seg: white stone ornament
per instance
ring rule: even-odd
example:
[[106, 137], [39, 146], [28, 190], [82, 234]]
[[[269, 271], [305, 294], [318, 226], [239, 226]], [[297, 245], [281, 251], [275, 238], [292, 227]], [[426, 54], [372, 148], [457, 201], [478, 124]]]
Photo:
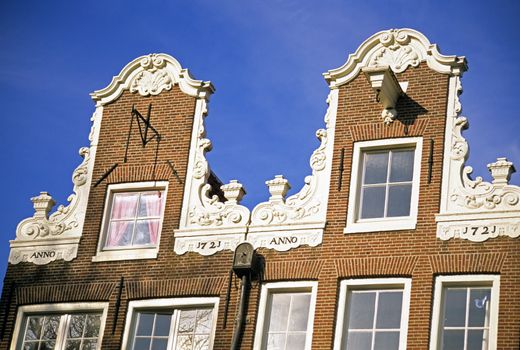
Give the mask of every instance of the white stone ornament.
[[141, 96], [158, 95], [164, 90], [170, 90], [173, 85], [173, 80], [171, 75], [165, 67], [166, 63], [165, 59], [161, 56], [156, 54], [151, 54], [141, 59], [140, 64], [143, 69], [134, 77], [130, 85], [130, 92], [138, 92]]

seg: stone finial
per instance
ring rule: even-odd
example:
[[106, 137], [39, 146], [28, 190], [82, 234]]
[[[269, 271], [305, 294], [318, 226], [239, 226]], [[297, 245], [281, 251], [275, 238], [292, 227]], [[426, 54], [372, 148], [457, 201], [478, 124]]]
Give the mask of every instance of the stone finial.
[[276, 201], [285, 201], [285, 197], [288, 191], [291, 187], [287, 179], [283, 178], [283, 175], [276, 175], [274, 179], [265, 182], [268, 187], [271, 195], [270, 200], [271, 202]]
[[488, 164], [487, 166], [492, 175], [493, 179], [492, 184], [507, 185], [509, 181], [511, 176], [516, 170], [512, 162], [508, 161], [506, 157], [499, 157], [496, 162]]
[[241, 184], [236, 180], [229, 180], [231, 181], [227, 184], [223, 185], [220, 187], [221, 189], [224, 193], [225, 198], [227, 199], [227, 203], [234, 204], [239, 204], [246, 192], [242, 184]]
[[54, 206], [55, 202], [50, 195], [46, 192], [40, 192], [40, 195], [39, 195], [30, 199], [33, 203], [33, 206], [35, 210], [33, 217], [38, 218], [47, 218], [50, 211]]

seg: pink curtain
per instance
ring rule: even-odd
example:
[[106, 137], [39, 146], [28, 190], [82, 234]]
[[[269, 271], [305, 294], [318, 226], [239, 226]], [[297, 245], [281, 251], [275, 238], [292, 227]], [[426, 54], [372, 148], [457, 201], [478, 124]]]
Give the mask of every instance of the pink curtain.
[[[159, 217], [161, 213], [161, 211], [162, 199], [161, 201], [162, 193], [158, 191], [157, 195], [146, 196], [145, 205], [146, 203], [146, 214], [148, 217], [153, 216]], [[150, 244], [157, 244], [158, 231], [159, 225], [159, 220], [148, 220], [148, 227], [150, 235]]]
[[[135, 212], [137, 200], [137, 195], [119, 195], [115, 194], [113, 202], [111, 220], [128, 218], [132, 220], [135, 215]], [[127, 221], [111, 221], [110, 232], [108, 239], [107, 246], [111, 247], [118, 246], [122, 246], [122, 239], [126, 230], [128, 226], [133, 220]]]

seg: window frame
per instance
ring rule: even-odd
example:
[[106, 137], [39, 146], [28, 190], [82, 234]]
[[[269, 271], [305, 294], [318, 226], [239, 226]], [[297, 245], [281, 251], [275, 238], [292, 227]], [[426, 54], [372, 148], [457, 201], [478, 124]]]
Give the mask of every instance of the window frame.
[[344, 347], [346, 338], [345, 335], [346, 328], [348, 321], [347, 310], [348, 292], [355, 290], [365, 290], [369, 291], [374, 290], [399, 289], [403, 291], [399, 345], [399, 350], [405, 350], [407, 345], [407, 338], [409, 314], [412, 278], [375, 278], [373, 279], [343, 279], [340, 283], [337, 314], [333, 350], [340, 350]]
[[[187, 298], [168, 298], [160, 299], [134, 300], [129, 302], [121, 349], [130, 350], [133, 343], [132, 337], [135, 333], [137, 324], [136, 317], [139, 312], [147, 311], [156, 312], [163, 310], [172, 310], [209, 307], [213, 309], [213, 315], [212, 328], [210, 336], [210, 350], [213, 348], [218, 317], [219, 297], [191, 297]], [[173, 338], [168, 337], [168, 344], [172, 344]], [[175, 337], [175, 333], [171, 336]]]
[[[416, 229], [417, 219], [421, 169], [422, 147], [423, 140], [421, 136], [405, 138], [386, 139], [356, 142], [354, 143], [353, 152], [351, 178], [349, 190], [348, 207], [346, 225], [344, 229], [344, 233], [356, 233], [382, 231], [388, 231]], [[410, 208], [410, 216], [390, 217], [363, 219], [359, 219], [359, 213], [361, 209], [361, 191], [363, 178], [364, 164], [364, 152], [400, 150], [398, 149], [414, 149], [414, 164]]]
[[[108, 185], [103, 214], [100, 232], [98, 238], [98, 242], [96, 254], [92, 259], [93, 262], [106, 261], [135, 260], [133, 259], [152, 259], [156, 258], [158, 254], [166, 204], [168, 185], [168, 181], [150, 181], [146, 182], [142, 182], [115, 184]], [[126, 193], [152, 191], [157, 190], [162, 191], [164, 197], [161, 212], [158, 230], [157, 243], [155, 246], [133, 246], [118, 248], [105, 248], [112, 209], [113, 199], [115, 193]]]
[[429, 350], [437, 350], [440, 346], [442, 327], [441, 321], [443, 310], [445, 294], [444, 291], [445, 287], [491, 287], [491, 297], [489, 317], [489, 343], [488, 350], [497, 350], [498, 320], [498, 313], [500, 293], [500, 275], [440, 275], [435, 278], [434, 296], [432, 310], [432, 317], [430, 343]]
[[259, 350], [264, 348], [267, 339], [268, 325], [267, 323], [270, 318], [270, 310], [267, 310], [270, 296], [275, 293], [287, 293], [310, 292], [311, 296], [309, 310], [309, 317], [307, 326], [306, 345], [304, 350], [310, 350], [312, 347], [312, 338], [318, 285], [318, 281], [285, 281], [281, 282], [270, 282], [262, 285], [257, 315], [257, 319], [254, 340], [253, 350]]
[[[97, 302], [85, 303], [81, 302], [79, 303], [64, 303], [46, 304], [28, 305], [20, 306], [17, 313], [16, 320], [11, 343], [10, 350], [20, 350], [23, 343], [23, 337], [25, 333], [25, 329], [24, 327], [28, 316], [37, 315], [51, 315], [53, 314], [62, 316], [77, 313], [86, 313], [101, 312], [101, 318], [100, 331], [98, 339], [98, 349], [101, 349], [106, 321], [109, 303], [105, 302]], [[63, 327], [60, 323], [60, 328], [64, 328]]]

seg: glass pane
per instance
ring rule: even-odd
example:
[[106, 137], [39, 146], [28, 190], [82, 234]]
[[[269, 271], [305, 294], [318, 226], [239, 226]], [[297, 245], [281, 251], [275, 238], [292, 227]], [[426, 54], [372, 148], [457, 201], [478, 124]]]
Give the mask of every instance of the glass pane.
[[57, 335], [57, 333], [60, 321], [60, 316], [53, 316], [49, 317], [45, 317], [45, 321], [43, 335], [42, 339], [47, 339], [52, 340], [56, 339]]
[[389, 328], [398, 329], [400, 328], [402, 305], [402, 292], [396, 292], [381, 292], [379, 295], [376, 328], [382, 329]]
[[289, 350], [290, 349], [301, 349], [301, 350], [305, 349], [306, 337], [306, 333], [301, 332], [303, 333], [289, 333], [287, 336], [287, 343], [285, 349]]
[[182, 310], [180, 316], [178, 330], [179, 333], [193, 333], [194, 331], [196, 319], [197, 310]]
[[362, 204], [360, 216], [361, 219], [372, 218], [379, 218], [384, 217], [385, 196], [386, 188], [385, 186], [379, 186], [375, 187], [367, 187], [362, 189]]
[[83, 345], [81, 350], [97, 350], [97, 344], [98, 340], [91, 339], [89, 340], [85, 340], [83, 341]]
[[195, 350], [209, 350], [210, 341], [208, 340], [210, 339], [209, 335], [196, 335], [194, 339], [194, 343], [195, 341], [193, 348]]
[[80, 350], [81, 340], [68, 340], [66, 343], [65, 349], [68, 350]]
[[371, 350], [372, 334], [371, 332], [348, 332], [347, 343], [346, 350]]
[[40, 339], [41, 335], [41, 331], [43, 324], [44, 317], [29, 317], [27, 323], [28, 321], [27, 328], [25, 338], [27, 340], [35, 340]]
[[155, 233], [154, 237], [154, 241], [156, 241], [158, 225], [160, 221], [156, 220], [151, 221], [145, 220], [141, 220], [137, 222], [134, 241], [133, 245], [145, 245], [151, 243], [151, 233], [153, 232]]
[[136, 335], [141, 336], [150, 336], [152, 335], [152, 331], [154, 318], [154, 314], [152, 313], [139, 313], [138, 323]]
[[460, 350], [464, 349], [464, 330], [444, 330], [443, 335], [442, 350]]
[[114, 219], [135, 218], [135, 212], [137, 204], [138, 197], [138, 193], [115, 193], [113, 196], [112, 209], [111, 218]]
[[29, 343], [24, 343], [23, 348], [23, 350], [38, 350], [39, 342], [27, 342]]
[[375, 298], [376, 292], [351, 292], [349, 299], [348, 310], [348, 329], [372, 329], [373, 327], [374, 314]]
[[171, 320], [171, 314], [157, 314], [156, 317], [155, 325], [154, 336], [168, 336], [170, 332]]
[[108, 237], [106, 247], [112, 247], [127, 246], [131, 244], [134, 225], [133, 221], [114, 221], [116, 222], [111, 222]]
[[482, 327], [486, 326], [486, 316], [489, 311], [489, 306], [491, 290], [488, 288], [483, 289], [472, 289], [470, 292], [469, 317], [468, 325], [471, 327]]
[[374, 342], [374, 350], [394, 350], [392, 349], [399, 350], [399, 332], [376, 332]]
[[387, 210], [387, 217], [410, 216], [410, 208], [412, 184], [406, 184], [404, 185], [391, 185], [389, 186]]
[[284, 346], [285, 344], [285, 340], [286, 336], [285, 333], [272, 333], [268, 334], [268, 337], [266, 350], [285, 350]]
[[195, 332], [198, 334], [208, 334], [211, 332], [212, 322], [212, 316], [213, 310], [211, 309], [200, 309], [202, 310], [198, 310], [196, 323], [196, 327]]
[[55, 347], [55, 341], [45, 341], [47, 342], [42, 342], [40, 346], [39, 350], [53, 350]]
[[84, 337], [98, 337], [99, 335], [100, 326], [101, 320], [101, 315], [94, 315], [92, 314], [87, 316], [87, 319], [85, 333]]
[[309, 311], [310, 303], [310, 294], [304, 293], [306, 294], [301, 293], [299, 294], [294, 294], [292, 299], [291, 312], [289, 326], [289, 331], [306, 331], [307, 327]]
[[487, 349], [487, 344], [484, 344], [484, 331], [482, 330], [468, 330], [467, 349], [468, 350], [478, 350]]
[[85, 319], [86, 315], [72, 315], [70, 320], [68, 332], [68, 337], [71, 338], [80, 338], [82, 337], [85, 324]]
[[154, 338], [152, 342], [152, 345], [151, 350], [165, 350], [167, 349], [168, 339], [158, 338]]
[[156, 217], [160, 216], [161, 212], [162, 200], [162, 193], [159, 191], [152, 191], [154, 192], [149, 192], [141, 194], [141, 197], [139, 205], [138, 213], [138, 217]]
[[181, 335], [183, 336], [178, 336], [177, 339], [176, 350], [192, 350], [193, 346], [193, 336], [191, 335]]
[[280, 293], [276, 293], [271, 295], [271, 299], [270, 316], [269, 331], [286, 331], [287, 327], [288, 317], [291, 298], [291, 294]]
[[467, 288], [447, 288], [445, 293], [444, 310], [444, 327], [464, 327], [465, 325], [466, 302]]
[[414, 157], [414, 150], [402, 150], [400, 151], [392, 151], [390, 177], [390, 182], [395, 182], [412, 181], [413, 177]]
[[150, 346], [150, 338], [136, 338], [134, 344], [133, 349], [136, 350], [149, 350]]
[[364, 161], [364, 180], [363, 184], [370, 184], [387, 183], [388, 158], [389, 152], [385, 152], [383, 153], [365, 153]]

